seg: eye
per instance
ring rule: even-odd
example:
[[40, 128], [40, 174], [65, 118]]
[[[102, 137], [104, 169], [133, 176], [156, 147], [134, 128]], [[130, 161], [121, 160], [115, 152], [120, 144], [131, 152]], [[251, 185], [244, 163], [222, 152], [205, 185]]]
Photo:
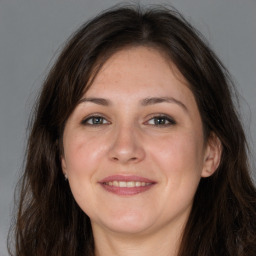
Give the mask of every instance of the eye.
[[103, 117], [101, 116], [91, 116], [89, 117], [88, 117], [82, 121], [82, 124], [85, 125], [95, 125], [93, 126], [102, 125], [106, 125], [110, 123], [110, 122]]
[[146, 123], [150, 125], [156, 126], [167, 127], [165, 126], [170, 126], [176, 124], [176, 123], [171, 117], [167, 116], [163, 116], [159, 115], [161, 116], [155, 116], [147, 121]]

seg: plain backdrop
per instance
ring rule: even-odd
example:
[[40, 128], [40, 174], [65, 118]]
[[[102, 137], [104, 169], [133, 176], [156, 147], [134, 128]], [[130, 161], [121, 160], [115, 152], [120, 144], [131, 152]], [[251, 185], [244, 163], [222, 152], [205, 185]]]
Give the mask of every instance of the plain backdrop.
[[[31, 109], [40, 86], [51, 65], [58, 54], [65, 41], [82, 23], [103, 10], [121, 2], [112, 0], [0, 0], [0, 164], [0, 256], [7, 256], [6, 239], [11, 219], [14, 202], [14, 189], [21, 170], [27, 134], [26, 128]], [[256, 16], [256, 0], [196, 0], [148, 1], [140, 1], [141, 4], [170, 4], [177, 8], [190, 22], [202, 32], [214, 50], [230, 71], [237, 86], [240, 96], [240, 109], [245, 129], [252, 150], [251, 161], [255, 167], [256, 131]], [[252, 175], [256, 177], [255, 168]]]

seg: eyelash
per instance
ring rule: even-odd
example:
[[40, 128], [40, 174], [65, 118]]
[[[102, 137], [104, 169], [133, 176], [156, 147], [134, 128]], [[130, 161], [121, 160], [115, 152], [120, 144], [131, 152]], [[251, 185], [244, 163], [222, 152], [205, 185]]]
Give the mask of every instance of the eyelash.
[[[92, 126], [107, 125], [111, 123], [104, 117], [100, 115], [93, 115], [88, 117], [87, 117], [83, 120], [82, 120], [81, 124], [89, 126]], [[102, 123], [93, 123], [93, 121], [97, 120], [98, 118], [98, 121], [97, 122], [100, 120], [104, 122]], [[92, 123], [89, 122], [91, 121]]]
[[[147, 121], [143, 123], [147, 125], [160, 127], [162, 128], [174, 125], [176, 124], [176, 121], [172, 118], [169, 116], [159, 114], [161, 115], [155, 115]], [[93, 115], [88, 117], [87, 117], [83, 120], [82, 120], [81, 124], [89, 126], [94, 126], [107, 125], [111, 124], [106, 118], [100, 115]], [[154, 124], [150, 124], [150, 120], [151, 122], [153, 119]], [[160, 123], [156, 124], [157, 120], [159, 122], [160, 120]]]
[[[149, 125], [156, 126], [162, 128], [171, 126], [176, 124], [176, 121], [172, 118], [170, 116], [166, 115], [158, 114], [160, 115], [156, 115], [151, 118], [147, 121], [145, 123]], [[152, 121], [153, 119], [154, 124], [151, 124], [148, 122]], [[157, 124], [154, 122], [159, 121], [161, 122]], [[162, 123], [163, 122], [165, 123]]]

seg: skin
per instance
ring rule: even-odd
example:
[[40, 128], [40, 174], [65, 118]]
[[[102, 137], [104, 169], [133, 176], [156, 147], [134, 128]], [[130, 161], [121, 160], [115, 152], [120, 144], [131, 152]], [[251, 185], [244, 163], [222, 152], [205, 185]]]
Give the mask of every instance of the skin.
[[[183, 229], [189, 215], [197, 187], [201, 178], [210, 176], [216, 169], [219, 163], [220, 155], [220, 144], [214, 135], [210, 141], [204, 141], [202, 123], [198, 108], [193, 95], [185, 80], [170, 60], [167, 60], [161, 52], [155, 49], [143, 47], [135, 47], [124, 49], [116, 53], [105, 63], [91, 86], [68, 119], [65, 127], [63, 136], [64, 154], [62, 158], [63, 173], [67, 175], [74, 198], [85, 213], [90, 217], [95, 241], [95, 255], [156, 255], [176, 255]], [[119, 195], [108, 191], [98, 182], [106, 177], [119, 174], [124, 176], [135, 175], [150, 179], [156, 183], [149, 190], [133, 195]], [[164, 98], [163, 103], [153, 100], [145, 102], [146, 98]], [[106, 102], [88, 100], [88, 98], [104, 98]], [[99, 122], [92, 126], [94, 120]], [[90, 117], [97, 115], [99, 119]]]

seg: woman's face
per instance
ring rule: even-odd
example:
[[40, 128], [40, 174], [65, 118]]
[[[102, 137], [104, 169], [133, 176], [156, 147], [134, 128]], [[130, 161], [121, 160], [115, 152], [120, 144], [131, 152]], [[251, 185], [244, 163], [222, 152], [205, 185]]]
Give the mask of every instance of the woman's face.
[[63, 172], [67, 174], [70, 185], [74, 198], [83, 211], [90, 217], [93, 230], [109, 231], [130, 234], [145, 234], [166, 228], [181, 228], [186, 221], [191, 209], [194, 195], [201, 177], [210, 175], [213, 170], [209, 162], [211, 150], [204, 140], [201, 118], [193, 94], [186, 84], [184, 79], [173, 64], [158, 51], [150, 48], [142, 47], [135, 47], [122, 50], [113, 55], [104, 65], [96, 77], [90, 89], [86, 92], [66, 123], [63, 136], [64, 152], [62, 159]]

